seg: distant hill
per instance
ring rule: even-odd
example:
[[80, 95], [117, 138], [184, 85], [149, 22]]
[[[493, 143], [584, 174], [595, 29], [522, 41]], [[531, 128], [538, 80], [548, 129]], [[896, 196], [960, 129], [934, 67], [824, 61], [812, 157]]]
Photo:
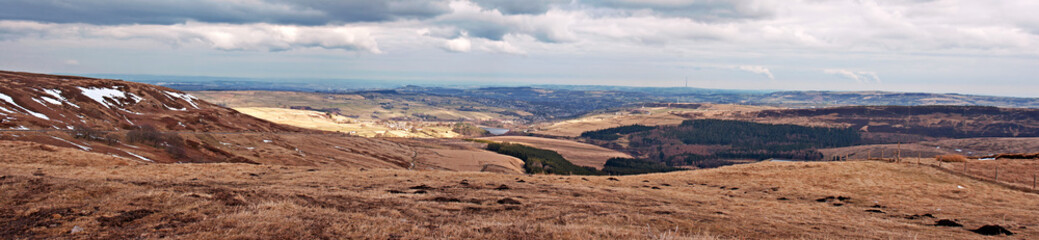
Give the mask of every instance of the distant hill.
[[137, 126], [149, 125], [163, 131], [247, 131], [256, 132], [299, 131], [300, 129], [275, 124], [239, 113], [233, 110], [208, 103], [200, 100], [191, 95], [169, 88], [125, 81], [87, 78], [81, 77], [37, 74], [0, 71], [0, 115], [5, 116], [0, 123], [0, 129], [73, 129], [77, 126], [86, 126], [99, 130], [129, 130]]
[[872, 91], [852, 92], [822, 91], [785, 91], [771, 93], [753, 97], [740, 103], [749, 104], [770, 104], [805, 107], [818, 106], [882, 105], [916, 106], [925, 105], [949, 105], [972, 106], [989, 106], [1019, 108], [1039, 108], [1039, 98], [1025, 98], [958, 94], [950, 93], [911, 93]]
[[105, 79], [0, 71], [0, 140], [34, 142], [52, 146], [73, 148], [85, 152], [97, 153], [138, 162], [172, 163], [179, 162], [234, 162], [239, 163], [384, 168], [408, 168], [412, 163], [416, 148], [384, 140], [349, 137], [341, 134], [311, 130], [276, 124], [201, 100], [191, 95], [169, 88], [139, 83]]
[[482, 100], [484, 105], [515, 108], [521, 108], [525, 110], [544, 109], [541, 114], [536, 114], [529, 120], [549, 120], [584, 115], [592, 110], [630, 104], [672, 102], [759, 105], [800, 108], [864, 105], [899, 105], [904, 106], [937, 105], [991, 106], [1017, 108], [1039, 108], [1039, 98], [1006, 97], [949, 93], [920, 93], [873, 91], [800, 91], [713, 89], [690, 87], [642, 87], [620, 86], [544, 84], [536, 85], [524, 85], [520, 83], [496, 83], [456, 81], [391, 81], [348, 79], [293, 79], [142, 75], [101, 74], [96, 77], [119, 78], [131, 81], [153, 84], [184, 91], [222, 91], [245, 90], [280, 91], [333, 93], [346, 93], [369, 92], [383, 94], [409, 93], [472, 98], [467, 101]]

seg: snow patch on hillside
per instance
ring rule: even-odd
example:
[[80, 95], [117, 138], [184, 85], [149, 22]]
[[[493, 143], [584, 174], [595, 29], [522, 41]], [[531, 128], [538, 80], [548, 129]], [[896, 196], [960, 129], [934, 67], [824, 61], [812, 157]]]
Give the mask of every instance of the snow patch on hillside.
[[193, 101], [198, 99], [197, 98], [189, 94], [185, 94], [174, 92], [168, 91], [164, 91], [171, 99], [178, 98], [183, 100], [189, 103], [192, 107], [196, 109], [200, 109], [196, 103]]
[[128, 93], [118, 89], [114, 88], [102, 88], [90, 87], [92, 88], [76, 87], [82, 91], [82, 94], [103, 105], [109, 108], [113, 106], [109, 104], [106, 98], [111, 99], [129, 99], [136, 103], [143, 99], [131, 93]]
[[164, 104], [163, 105], [164, 107], [169, 110], [176, 111], [185, 111], [188, 109], [184, 108], [175, 108], [168, 106]]
[[79, 148], [84, 151], [90, 151], [92, 148], [75, 143], [61, 138], [54, 136], [50, 136], [53, 138], [61, 141], [75, 146]]
[[152, 160], [147, 158], [131, 152], [127, 151], [124, 150], [124, 152], [128, 153], [128, 154], [138, 158], [142, 160], [150, 162], [155, 162]]
[[62, 96], [61, 95], [62, 91], [61, 90], [53, 89], [41, 89], [43, 92], [57, 99], [64, 101], [67, 100]]
[[[41, 89], [42, 91], [55, 99], [70, 105], [77, 108], [81, 108], [79, 106], [69, 101], [64, 97], [61, 95], [62, 91], [57, 89]], [[48, 100], [48, 102], [50, 102], [46, 96], [43, 97], [44, 100]], [[56, 104], [60, 105], [60, 102]]]
[[[38, 102], [42, 105], [44, 101], [53, 105], [62, 105], [62, 102], [48, 97], [43, 96], [45, 97], [37, 98], [33, 98], [33, 100]], [[42, 103], [41, 101], [42, 99]]]
[[2, 93], [0, 93], [0, 100], [2, 100], [28, 113], [33, 116], [46, 120], [50, 120], [51, 119], [47, 116], [43, 114], [31, 111], [15, 103], [11, 97]]

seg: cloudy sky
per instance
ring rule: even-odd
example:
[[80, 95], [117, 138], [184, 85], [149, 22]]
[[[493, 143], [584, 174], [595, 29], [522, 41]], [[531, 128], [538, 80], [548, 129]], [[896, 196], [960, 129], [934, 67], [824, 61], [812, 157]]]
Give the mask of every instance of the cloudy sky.
[[730, 0], [384, 0], [0, 0], [0, 69], [52, 73], [100, 74], [138, 74], [278, 78], [322, 78], [388, 80], [445, 80], [487, 83], [586, 84], [641, 86], [682, 86], [687, 78], [691, 86], [709, 88], [819, 90], [879, 90], [945, 92], [1039, 97], [1039, 1], [1029, 0]]

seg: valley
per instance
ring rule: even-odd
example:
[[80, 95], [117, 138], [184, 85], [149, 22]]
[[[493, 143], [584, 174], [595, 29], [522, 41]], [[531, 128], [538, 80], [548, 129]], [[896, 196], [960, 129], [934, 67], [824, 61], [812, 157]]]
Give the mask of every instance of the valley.
[[[1038, 152], [1036, 109], [967, 106], [862, 106], [811, 108], [702, 103], [639, 102], [656, 98], [646, 93], [582, 92], [528, 88], [463, 90], [411, 87], [389, 91], [330, 93], [244, 91], [182, 92], [172, 89], [125, 81], [0, 71], [0, 92], [6, 96], [0, 104], [0, 150], [0, 238], [175, 238], [389, 238], [393, 239], [450, 238], [560, 239], [931, 238], [971, 239], [991, 234], [1025, 238], [1039, 237], [1037, 190], [1028, 184], [1039, 167], [1035, 159], [1011, 159], [999, 154]], [[962, 155], [963, 162], [938, 162], [935, 155]], [[584, 106], [567, 102], [588, 98], [606, 98]], [[484, 129], [510, 130], [496, 136]]]
[[520, 240], [939, 239], [1039, 239], [1039, 13], [1039, 0], [902, 0], [800, 1], [752, 0], [159, 0], [0, 0], [0, 240], [70, 239], [81, 240], [222, 240], [353, 239], [376, 240]]

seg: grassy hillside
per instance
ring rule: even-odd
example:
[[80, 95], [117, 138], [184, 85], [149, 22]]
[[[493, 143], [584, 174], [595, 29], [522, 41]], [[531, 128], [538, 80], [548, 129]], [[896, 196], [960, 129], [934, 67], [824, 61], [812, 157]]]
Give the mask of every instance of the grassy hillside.
[[[730, 239], [977, 239], [984, 236], [970, 231], [986, 225], [999, 225], [1014, 233], [1013, 239], [1039, 239], [1039, 222], [1035, 221], [1039, 199], [1035, 194], [1025, 193], [929, 168], [912, 165], [871, 162], [794, 163], [758, 163], [704, 170], [632, 176], [522, 176], [495, 174], [373, 169], [368, 170], [237, 164], [141, 164], [115, 167], [104, 163], [77, 165], [11, 162], [29, 156], [8, 153], [0, 164], [0, 238], [185, 238], [190, 239], [279, 238], [478, 239]], [[934, 226], [941, 219], [953, 220], [964, 227]]]

